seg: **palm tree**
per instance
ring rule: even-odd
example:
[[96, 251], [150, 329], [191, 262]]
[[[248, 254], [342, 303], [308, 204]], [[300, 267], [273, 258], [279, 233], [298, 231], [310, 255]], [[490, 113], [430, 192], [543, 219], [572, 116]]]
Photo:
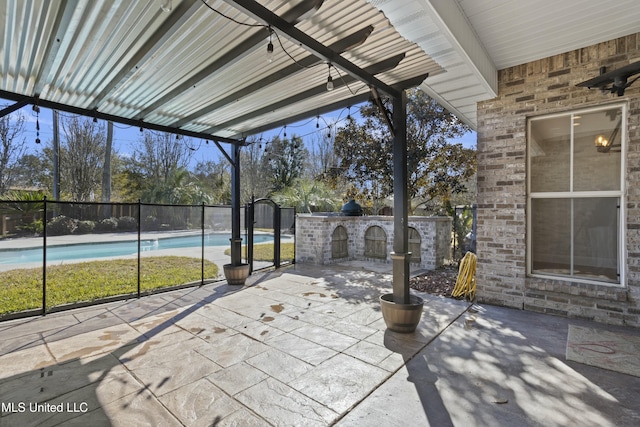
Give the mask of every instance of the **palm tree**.
[[282, 190], [273, 196], [274, 201], [280, 205], [296, 207], [297, 212], [303, 212], [310, 213], [314, 211], [334, 211], [340, 203], [340, 201], [329, 187], [321, 182], [316, 182], [306, 178], [295, 179], [294, 184]]
[[22, 230], [30, 231], [38, 235], [42, 230], [42, 218], [37, 218], [44, 208], [44, 193], [37, 191], [16, 190], [8, 193], [8, 201], [3, 203], [7, 213], [21, 215], [21, 224], [18, 228]]

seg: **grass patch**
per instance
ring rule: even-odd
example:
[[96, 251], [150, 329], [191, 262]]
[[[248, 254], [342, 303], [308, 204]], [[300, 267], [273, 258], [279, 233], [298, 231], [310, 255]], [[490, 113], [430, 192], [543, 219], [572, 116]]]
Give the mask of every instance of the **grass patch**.
[[[80, 302], [88, 302], [104, 298], [137, 292], [137, 259], [120, 259], [116, 260], [95, 261], [52, 266], [47, 268], [47, 307]], [[142, 257], [140, 269], [141, 291], [147, 291], [201, 280], [201, 260], [197, 258], [169, 256], [165, 257]], [[0, 273], [0, 314], [42, 308], [42, 268], [12, 270]], [[213, 278], [218, 276], [218, 266], [205, 259], [205, 278]]]
[[[266, 243], [264, 244], [258, 244], [254, 245], [254, 261], [272, 261], [274, 252], [274, 244], [270, 243]], [[294, 243], [281, 243], [280, 252], [280, 258], [282, 261], [294, 259]], [[246, 259], [246, 246], [242, 246], [242, 257]], [[230, 256], [231, 251], [229, 247], [224, 253]]]

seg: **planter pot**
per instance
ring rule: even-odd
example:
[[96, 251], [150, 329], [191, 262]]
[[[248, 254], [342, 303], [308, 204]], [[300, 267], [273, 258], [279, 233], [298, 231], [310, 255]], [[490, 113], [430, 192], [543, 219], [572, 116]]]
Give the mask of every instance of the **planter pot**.
[[244, 285], [247, 278], [249, 274], [249, 264], [238, 264], [240, 265], [225, 264], [223, 267], [224, 274], [228, 284], [231, 285]]
[[410, 303], [406, 304], [394, 303], [393, 294], [385, 294], [380, 296], [381, 310], [388, 329], [395, 332], [408, 333], [414, 332], [421, 318], [424, 302], [422, 298], [412, 295], [410, 297]]

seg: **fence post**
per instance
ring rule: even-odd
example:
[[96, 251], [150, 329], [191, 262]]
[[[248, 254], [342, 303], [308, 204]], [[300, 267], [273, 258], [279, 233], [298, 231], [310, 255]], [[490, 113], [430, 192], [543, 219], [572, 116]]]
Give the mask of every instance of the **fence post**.
[[206, 203], [202, 202], [201, 219], [201, 286], [205, 285], [204, 284], [204, 270], [205, 248], [205, 204]]
[[46, 259], [47, 237], [47, 199], [45, 195], [43, 198], [44, 211], [43, 220], [43, 274], [42, 283], [43, 287], [42, 298], [42, 315], [46, 315]]
[[137, 218], [138, 216], [137, 227], [137, 297], [140, 298], [141, 294], [141, 285], [140, 280], [141, 274], [140, 270], [141, 260], [141, 201], [142, 200], [138, 199], [138, 213]]
[[281, 238], [281, 209], [279, 205], [274, 203], [274, 225], [274, 266], [276, 269], [280, 268]]
[[247, 252], [246, 250], [247, 258], [247, 262], [249, 265], [249, 269], [250, 275], [253, 271], [254, 247], [254, 236], [255, 214], [255, 198], [253, 194], [252, 195], [250, 204], [245, 205], [245, 229], [247, 233]]
[[293, 264], [295, 264], [296, 256], [296, 241], [295, 237], [296, 225], [296, 210], [295, 206], [292, 208], [293, 212], [293, 244], [294, 242], [293, 249], [293, 258], [291, 262]]

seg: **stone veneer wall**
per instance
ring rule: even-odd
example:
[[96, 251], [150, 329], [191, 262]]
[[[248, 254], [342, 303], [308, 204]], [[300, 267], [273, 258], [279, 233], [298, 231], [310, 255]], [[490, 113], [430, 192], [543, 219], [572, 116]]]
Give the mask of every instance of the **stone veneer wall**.
[[[605, 323], [640, 327], [640, 80], [627, 89], [623, 97], [574, 86], [578, 83], [598, 75], [600, 66], [605, 66], [610, 71], [640, 60], [640, 33], [506, 69], [499, 71], [499, 94], [497, 98], [478, 103], [478, 165], [477, 292], [479, 301], [541, 312], [594, 320]], [[526, 238], [527, 118], [535, 116], [622, 102], [628, 103], [626, 167], [626, 248], [626, 285], [621, 287], [526, 277]]]
[[[354, 217], [344, 216], [298, 215], [296, 219], [295, 253], [296, 261], [324, 265], [349, 260], [367, 260], [375, 262], [385, 262], [378, 259], [364, 258], [365, 232], [369, 227], [376, 225], [384, 229], [387, 235], [387, 257], [386, 262], [391, 262], [390, 254], [393, 250], [393, 217], [387, 216], [366, 216]], [[426, 269], [434, 269], [449, 261], [451, 256], [451, 235], [452, 219], [448, 217], [417, 217], [411, 216], [409, 220], [409, 226], [415, 228], [421, 236], [421, 264], [410, 264], [414, 267]], [[348, 235], [348, 258], [332, 259], [331, 248], [331, 239], [334, 229], [340, 225], [346, 228]]]

